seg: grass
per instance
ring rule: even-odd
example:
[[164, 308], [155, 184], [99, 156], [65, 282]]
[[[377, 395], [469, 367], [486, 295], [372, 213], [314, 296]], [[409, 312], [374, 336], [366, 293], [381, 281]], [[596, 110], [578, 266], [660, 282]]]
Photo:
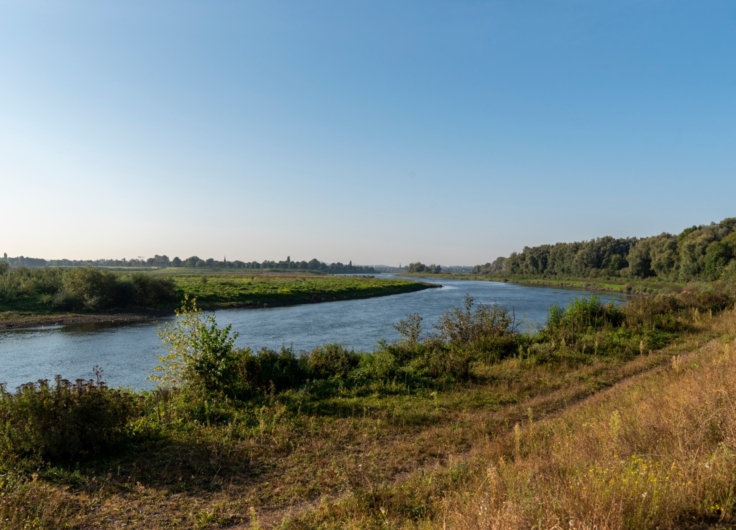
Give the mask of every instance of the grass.
[[[368, 276], [337, 276], [303, 273], [235, 273], [230, 271], [201, 273], [194, 270], [167, 269], [148, 274], [138, 273], [144, 277], [170, 281], [172, 293], [164, 302], [130, 303], [121, 308], [112, 301], [103, 307], [68, 308], [54, 304], [55, 297], [47, 293], [62, 289], [61, 280], [45, 271], [27, 271], [24, 278], [11, 282], [9, 273], [5, 283], [11, 286], [0, 290], [0, 327], [34, 326], [48, 324], [93, 321], [102, 317], [114, 320], [169, 314], [186, 294], [197, 297], [201, 306], [210, 309], [240, 307], [268, 307], [364, 298], [413, 292], [434, 286], [414, 281], [376, 278]], [[115, 276], [118, 282], [126, 281], [130, 276], [122, 273]], [[39, 287], [41, 277], [52, 277], [48, 284]]]
[[[32, 458], [0, 462], [0, 519], [7, 527], [50, 528], [128, 527], [160, 528], [279, 527], [292, 528], [518, 528], [566, 526], [580, 528], [672, 528], [718, 523], [730, 525], [736, 464], [731, 455], [736, 424], [730, 407], [736, 397], [736, 315], [730, 308], [721, 314], [690, 309], [678, 313], [678, 326], [650, 350], [633, 330], [586, 330], [570, 336], [563, 316], [555, 333], [521, 340], [523, 349], [504, 359], [472, 362], [468, 378], [437, 378], [413, 382], [398, 375], [360, 385], [351, 384], [349, 377], [317, 381], [282, 392], [270, 391], [245, 403], [216, 399], [195, 405], [165, 392], [138, 393], [144, 415], [130, 424], [131, 440], [122, 450], [106, 456], [53, 463]], [[632, 307], [630, 321], [646, 321], [641, 307]], [[602, 347], [593, 354], [585, 341], [596, 338]], [[667, 318], [643, 324], [645, 328], [666, 325]], [[589, 311], [594, 304], [579, 304], [575, 311]]]
[[211, 308], [236, 307], [256, 307], [298, 304], [364, 298], [417, 291], [427, 288], [426, 284], [404, 280], [383, 279], [366, 276], [333, 276], [302, 274], [274, 274], [252, 275], [200, 275], [178, 274], [173, 277], [178, 292], [196, 297], [201, 306]]
[[583, 528], [732, 528], [736, 522], [736, 417], [732, 408], [736, 395], [736, 313], [730, 311], [714, 324], [715, 338], [696, 350], [674, 356], [660, 370], [619, 387], [567, 412], [559, 418], [538, 424], [527, 423], [520, 429], [515, 443], [512, 436], [489, 446], [475, 459], [479, 466], [473, 477], [446, 499], [442, 516], [452, 528], [515, 528], [537, 526], [544, 528], [566, 525]]
[[484, 281], [505, 282], [517, 283], [524, 285], [614, 292], [637, 294], [675, 293], [690, 288], [701, 288], [709, 284], [706, 282], [685, 282], [665, 280], [657, 278], [638, 279], [617, 277], [587, 277], [583, 278], [575, 277], [524, 275], [514, 276], [447, 273], [432, 274], [424, 273], [402, 273], [401, 276], [424, 278]]

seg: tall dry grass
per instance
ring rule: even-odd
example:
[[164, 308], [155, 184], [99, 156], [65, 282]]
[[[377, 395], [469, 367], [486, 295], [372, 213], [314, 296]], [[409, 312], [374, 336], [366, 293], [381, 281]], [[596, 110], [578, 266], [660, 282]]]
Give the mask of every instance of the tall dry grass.
[[439, 525], [447, 528], [470, 529], [618, 529], [732, 527], [736, 522], [736, 311], [727, 311], [714, 325], [717, 338], [696, 352], [674, 358], [666, 368], [603, 394], [551, 421], [531, 425], [531, 420], [513, 430], [505, 440], [488, 448], [486, 473], [469, 487], [446, 497]]

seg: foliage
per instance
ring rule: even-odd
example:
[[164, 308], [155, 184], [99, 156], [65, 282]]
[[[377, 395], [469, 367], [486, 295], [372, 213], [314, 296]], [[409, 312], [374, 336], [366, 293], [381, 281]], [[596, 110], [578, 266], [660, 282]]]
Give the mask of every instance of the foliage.
[[[129, 449], [106, 459], [79, 458], [71, 463], [30, 467], [13, 459], [0, 462], [0, 520], [13, 527], [100, 527], [110, 522], [133, 525], [144, 517], [149, 527], [255, 526], [255, 515], [243, 515], [243, 506], [255, 505], [263, 520], [277, 525], [286, 505], [309, 506], [293, 512], [286, 528], [376, 528], [442, 524], [445, 513], [450, 527], [492, 527], [487, 510], [499, 508], [518, 516], [508, 527], [540, 525], [535, 516], [563, 516], [543, 520], [542, 528], [574, 519], [577, 528], [595, 507], [621, 507], [634, 518], [619, 527], [646, 527], [636, 513], [674, 513], [670, 527], [686, 526], [681, 517], [721, 514], [728, 497], [707, 485], [733, 485], [733, 472], [714, 475], [712, 469], [726, 469], [733, 433], [726, 416], [732, 384], [702, 385], [697, 393], [677, 378], [670, 390], [673, 403], [685, 403], [697, 394], [720, 409], [680, 408], [666, 415], [644, 416], [637, 425], [618, 399], [594, 400], [610, 408], [599, 419], [566, 415], [551, 429], [543, 416], [565, 414], [563, 408], [633, 375], [669, 362], [670, 357], [706, 342], [717, 353], [732, 345], [736, 327], [720, 342], [718, 326], [736, 300], [730, 291], [716, 289], [632, 298], [626, 305], [611, 308], [593, 297], [553, 311], [560, 318], [541, 331], [519, 333], [510, 325], [478, 326], [479, 332], [458, 332], [459, 341], [438, 334], [379, 344], [375, 351], [357, 353], [334, 344], [307, 352], [237, 349], [223, 329], [208, 330], [218, 340], [189, 342], [197, 347], [230, 352], [233, 378], [218, 379], [216, 390], [208, 390], [198, 381], [139, 393], [136, 400], [141, 414], [128, 421], [127, 433], [153, 428], [156, 438], [133, 438]], [[654, 461], [678, 445], [696, 449], [681, 460], [691, 466], [675, 489], [667, 485], [668, 466]], [[467, 329], [476, 319], [476, 304], [470, 303], [446, 315], [452, 329]], [[461, 524], [472, 512], [460, 509], [475, 492], [483, 492], [471, 511], [481, 517], [479, 524]], [[674, 374], [683, 374], [701, 364], [695, 355], [691, 361], [672, 360]], [[672, 432], [660, 417], [690, 428]], [[314, 512], [310, 500], [331, 497]], [[634, 462], [631, 448], [650, 460]], [[640, 377], [619, 392], [628, 396]], [[657, 503], [644, 505], [657, 489]], [[590, 473], [587, 462], [602, 463]], [[561, 505], [571, 512], [550, 512]], [[555, 335], [554, 328], [565, 330], [566, 335]], [[455, 505], [452, 494], [462, 494]]]
[[575, 330], [581, 331], [598, 330], [609, 326], [613, 328], [621, 325], [625, 317], [625, 313], [612, 302], [606, 304], [602, 303], [599, 296], [593, 295], [588, 298], [575, 298], [564, 311], [557, 305], [551, 306], [548, 313], [548, 328], [554, 330], [569, 329], [573, 334]]
[[198, 300], [201, 305], [216, 305], [221, 307], [240, 306], [260, 307], [266, 305], [308, 303], [359, 298], [413, 291], [427, 287], [422, 284], [406, 280], [353, 276], [345, 277], [341, 276], [269, 275], [236, 276], [226, 275], [218, 275], [208, 276], [207, 282], [203, 283], [198, 275], [181, 274], [172, 277], [180, 293], [187, 293]]
[[429, 265], [426, 265], [420, 262], [410, 263], [408, 267], [408, 273], [434, 273], [438, 274], [442, 272], [442, 266], [433, 264]]
[[249, 275], [220, 273], [216, 275], [170, 274], [165, 271], [158, 273], [118, 273], [98, 268], [11, 268], [6, 274], [0, 274], [0, 309], [37, 313], [83, 310], [91, 311], [133, 309], [132, 310], [174, 308], [184, 295], [197, 298], [202, 305], [213, 307], [256, 307], [318, 302], [370, 297], [423, 290], [427, 285], [413, 281], [356, 276], [331, 276], [304, 274], [294, 275], [271, 275], [267, 274]]
[[50, 260], [20, 256], [16, 257], [6, 257], [3, 261], [14, 267], [110, 267], [131, 268], [152, 267], [156, 268], [177, 267], [220, 269], [231, 269], [294, 270], [324, 272], [336, 274], [345, 273], [376, 273], [375, 268], [368, 266], [353, 265], [351, 260], [348, 264], [337, 262], [328, 264], [315, 259], [308, 261], [292, 261], [288, 256], [286, 260], [277, 261], [267, 260], [260, 262], [245, 262], [238, 260], [228, 261], [225, 257], [221, 262], [212, 258], [202, 259], [195, 255], [183, 260], [178, 257], [171, 259], [165, 255], [157, 255], [147, 259], [118, 260], [114, 259], [88, 260], [74, 260], [64, 259]]
[[616, 239], [608, 236], [588, 241], [526, 247], [519, 253], [513, 253], [507, 258], [500, 258], [492, 264], [479, 265], [472, 270], [476, 274], [495, 274], [554, 277], [559, 276], [583, 277], [616, 276], [640, 279], [654, 277], [662, 279], [687, 281], [697, 279], [710, 281], [728, 277], [736, 259], [736, 218], [728, 218], [718, 223], [691, 227], [676, 236], [665, 233], [644, 239], [630, 238]]
[[474, 299], [468, 295], [465, 299], [464, 308], [453, 308], [445, 312], [434, 327], [439, 331], [440, 339], [454, 345], [468, 344], [487, 337], [497, 337], [509, 335], [516, 333], [517, 326], [513, 310], [502, 306], [497, 303], [490, 305], [480, 304], [473, 311]]
[[233, 393], [242, 398], [252, 397], [257, 395], [284, 391], [302, 385], [309, 376], [303, 365], [291, 349], [283, 348], [278, 351], [263, 348], [253, 355], [249, 349], [242, 350], [243, 355], [243, 362], [240, 374], [241, 380], [239, 390]]
[[102, 381], [98, 370], [96, 380], [70, 382], [57, 376], [53, 385], [49, 385], [47, 380], [24, 384], [13, 395], [0, 386], [0, 455], [6, 457], [36, 455], [44, 459], [52, 460], [69, 459], [98, 454], [113, 448], [126, 438], [126, 425], [135, 413], [136, 403], [132, 395], [123, 390], [110, 389]]
[[339, 344], [330, 344], [316, 348], [311, 352], [302, 357], [302, 361], [310, 378], [313, 379], [321, 379], [344, 378], [348, 376], [350, 372], [358, 366], [361, 356], [355, 352], [347, 350]]
[[233, 348], [238, 332], [231, 334], [231, 325], [222, 329], [218, 327], [214, 315], [204, 315], [196, 304], [196, 299], [185, 298], [181, 307], [176, 313], [176, 321], [159, 329], [159, 336], [168, 349], [168, 355], [160, 357], [161, 364], [154, 369], [160, 374], [151, 378], [165, 387], [176, 386], [190, 386], [201, 390], [226, 394], [232, 393], [236, 386], [241, 365], [248, 352]]
[[413, 314], [409, 314], [406, 319], [403, 319], [392, 325], [395, 330], [400, 333], [407, 342], [412, 345], [417, 343], [420, 339], [422, 330], [421, 323], [423, 319], [419, 314], [415, 313]]
[[32, 269], [22, 267], [10, 269], [6, 274], [0, 275], [0, 302], [7, 304], [20, 304], [34, 309], [47, 308], [58, 310], [76, 310], [80, 309], [99, 310], [112, 308], [141, 307], [150, 307], [168, 303], [177, 298], [174, 282], [170, 278], [152, 277], [141, 274], [125, 275], [91, 267], [64, 269], [60, 268]]
[[673, 356], [668, 366], [609, 393], [605, 399], [594, 400], [566, 411], [562, 416], [541, 423], [525, 422], [484, 450], [479, 460], [483, 465], [451, 495], [442, 495], [443, 508], [438, 518], [451, 528], [553, 528], [557, 527], [669, 529], [682, 528], [732, 528], [736, 522], [736, 497], [733, 486], [736, 467], [733, 450], [736, 421], [731, 405], [736, 397], [736, 348], [733, 341], [736, 328], [736, 313], [730, 312], [725, 321], [731, 330], [718, 330], [724, 340], [710, 342], [688, 354]]

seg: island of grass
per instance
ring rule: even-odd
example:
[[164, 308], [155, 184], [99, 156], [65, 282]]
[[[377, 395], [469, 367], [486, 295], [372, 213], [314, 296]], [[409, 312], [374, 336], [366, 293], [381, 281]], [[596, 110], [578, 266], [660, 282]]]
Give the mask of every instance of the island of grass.
[[124, 273], [86, 267], [80, 268], [9, 269], [0, 275], [0, 329], [57, 324], [142, 320], [170, 313], [185, 295], [197, 299], [200, 307], [207, 309], [230, 308], [260, 308], [367, 298], [414, 292], [439, 285], [400, 279], [384, 279], [371, 276], [348, 276], [302, 273], [209, 271], [205, 273], [194, 269], [168, 269], [151, 272]]

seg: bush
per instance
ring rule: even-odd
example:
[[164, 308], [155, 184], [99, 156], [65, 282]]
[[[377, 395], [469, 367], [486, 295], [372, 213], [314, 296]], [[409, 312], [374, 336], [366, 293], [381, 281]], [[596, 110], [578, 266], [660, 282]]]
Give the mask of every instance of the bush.
[[46, 295], [49, 299], [51, 306], [56, 309], [67, 310], [71, 310], [80, 305], [80, 300], [73, 294], [65, 290], [62, 290], [53, 295]]
[[474, 299], [468, 295], [465, 299], [465, 308], [452, 308], [441, 316], [435, 327], [439, 332], [440, 339], [453, 344], [468, 344], [485, 337], [495, 337], [516, 334], [517, 328], [514, 311], [495, 303], [491, 305], [479, 304], [473, 311]]
[[351, 370], [358, 366], [361, 356], [353, 351], [349, 351], [338, 344], [329, 344], [318, 348], [303, 357], [303, 362], [306, 368], [308, 375], [311, 379], [329, 379], [339, 377], [346, 377]]
[[599, 296], [593, 295], [588, 298], [575, 298], [564, 311], [559, 305], [553, 305], [548, 309], [547, 330], [553, 334], [572, 340], [581, 333], [588, 333], [596, 330], [619, 327], [625, 320], [626, 314], [612, 302], [606, 304], [602, 303]]
[[455, 378], [463, 380], [469, 379], [471, 362], [475, 359], [471, 352], [466, 348], [451, 344], [444, 347], [437, 347], [423, 359], [422, 365], [427, 371], [430, 376], [436, 379], [441, 378]]
[[170, 302], [176, 301], [177, 295], [173, 279], [150, 276], [142, 273], [132, 274], [130, 280], [134, 288], [133, 305], [140, 307], [153, 307]]
[[35, 298], [41, 303], [62, 310], [86, 309], [97, 310], [115, 307], [120, 308], [133, 305], [139, 307], [156, 307], [176, 300], [177, 294], [174, 282], [171, 278], [163, 278], [142, 274], [123, 275], [90, 267], [78, 268], [47, 268], [31, 269], [19, 267], [0, 275], [0, 300], [14, 300], [22, 297]]
[[217, 394], [239, 399], [250, 397], [260, 392], [281, 391], [300, 385], [306, 380], [306, 371], [291, 349], [284, 348], [279, 352], [264, 348], [254, 355], [250, 348], [236, 349], [234, 345], [238, 333], [231, 333], [231, 326], [218, 328], [214, 315], [204, 315], [196, 305], [196, 300], [185, 299], [182, 306], [177, 312], [177, 321], [162, 328], [159, 332], [162, 341], [168, 346], [169, 355], [159, 358], [162, 364], [155, 369], [161, 375], [153, 375], [152, 379], [167, 387], [186, 387], [202, 394]]
[[264, 348], [254, 355], [249, 349], [243, 350], [242, 362], [239, 374], [239, 379], [241, 387], [241, 394], [248, 394], [252, 395], [259, 392], [278, 392], [297, 387], [305, 382], [307, 374], [302, 365], [291, 349], [283, 348], [278, 352]]
[[238, 333], [231, 334], [231, 325], [222, 329], [218, 327], [214, 315], [204, 315], [196, 305], [196, 299], [190, 300], [185, 297], [181, 308], [176, 312], [177, 318], [175, 323], [167, 325], [159, 330], [160, 339], [168, 346], [169, 354], [159, 359], [163, 363], [154, 369], [162, 374], [153, 376], [153, 380], [158, 381], [164, 386], [187, 386], [195, 389], [231, 395], [238, 394], [239, 377], [244, 363], [250, 354], [250, 350], [240, 350], [233, 348]]
[[77, 379], [74, 384], [57, 375], [54, 385], [49, 385], [47, 380], [21, 385], [15, 394], [7, 393], [4, 387], [0, 387], [0, 454], [6, 456], [24, 456], [37, 455], [46, 460], [64, 460], [101, 453], [114, 447], [126, 438], [126, 424], [135, 412], [136, 402], [130, 394], [122, 390], [110, 389], [98, 377], [97, 381]]
[[114, 305], [118, 298], [117, 280], [116, 275], [108, 271], [96, 269], [89, 267], [77, 268], [67, 270], [63, 280], [63, 289], [78, 299], [85, 308], [92, 309], [103, 309]]

